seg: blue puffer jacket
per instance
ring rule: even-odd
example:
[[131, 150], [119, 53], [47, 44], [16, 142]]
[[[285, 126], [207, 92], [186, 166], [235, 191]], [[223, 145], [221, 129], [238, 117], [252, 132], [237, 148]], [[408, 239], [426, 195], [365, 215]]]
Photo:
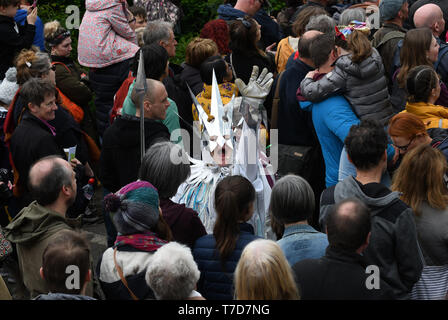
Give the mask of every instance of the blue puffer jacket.
[[203, 236], [196, 241], [193, 251], [193, 255], [201, 273], [200, 279], [197, 285], [197, 290], [208, 300], [233, 300], [233, 274], [245, 246], [252, 241], [260, 238], [255, 236], [253, 227], [247, 223], [239, 224], [240, 230], [240, 234], [236, 243], [236, 247], [225, 264], [226, 271], [222, 270], [221, 262], [218, 251], [216, 249], [216, 242], [214, 236], [211, 234]]

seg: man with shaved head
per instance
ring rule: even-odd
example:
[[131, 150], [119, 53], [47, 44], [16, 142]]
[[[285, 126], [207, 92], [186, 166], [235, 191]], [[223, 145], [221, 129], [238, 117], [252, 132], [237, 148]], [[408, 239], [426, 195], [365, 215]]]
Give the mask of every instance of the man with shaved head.
[[[144, 115], [140, 114], [140, 107], [139, 96], [134, 89], [130, 96], [137, 108], [135, 116], [124, 114], [116, 118], [112, 125], [105, 131], [103, 139], [103, 145], [100, 158], [100, 178], [105, 189], [104, 196], [111, 192], [116, 192], [122, 187], [131, 182], [137, 180], [139, 169], [141, 164], [140, 137], [140, 116], [145, 118], [144, 128], [145, 140], [145, 149], [147, 149], [153, 144], [159, 141], [169, 141], [170, 137], [168, 129], [161, 121], [165, 119], [166, 115], [166, 111], [169, 105], [168, 96], [166, 89], [162, 82], [151, 79], [146, 79], [147, 91], [143, 98], [143, 103]], [[109, 246], [112, 246], [116, 237], [116, 230], [112, 223], [108, 214], [104, 211], [104, 218], [108, 239]]]
[[424, 27], [430, 28], [440, 47], [439, 50], [438, 59], [435, 64], [436, 72], [442, 76], [442, 81], [446, 83], [448, 82], [448, 45], [439, 38], [444, 33], [445, 29], [445, 24], [444, 15], [442, 9], [438, 5], [431, 3], [422, 6], [416, 10], [413, 19], [414, 23], [417, 28]]
[[66, 222], [65, 215], [67, 210], [74, 202], [77, 191], [75, 173], [69, 163], [58, 156], [49, 156], [39, 160], [30, 167], [28, 184], [29, 189], [35, 201], [21, 211], [4, 230], [7, 238], [16, 245], [20, 271], [25, 286], [30, 293], [32, 298], [40, 294], [49, 293], [45, 282], [40, 276], [39, 270], [42, 265], [42, 253], [49, 243], [56, 237], [58, 232], [65, 229], [71, 229]]
[[[140, 106], [135, 88], [134, 89], [131, 96], [137, 108], [135, 116], [124, 114], [116, 119], [110, 127], [104, 132], [103, 145], [100, 160], [100, 178], [104, 186], [108, 191], [115, 192], [125, 185], [137, 179], [141, 156], [140, 155]], [[145, 123], [145, 148], [148, 149], [157, 139], [169, 140], [170, 136], [167, 127], [160, 121], [165, 119], [166, 115], [166, 111], [169, 105], [167, 92], [162, 82], [151, 79], [146, 79], [147, 91], [143, 98], [143, 104]]]
[[[409, 23], [411, 27], [415, 27], [414, 19], [413, 19], [415, 14], [418, 9], [427, 4], [434, 4], [440, 7], [443, 13], [444, 19], [446, 21], [448, 21], [448, 1], [444, 0], [417, 0], [419, 1], [412, 0], [414, 1], [409, 1]], [[448, 27], [448, 25], [445, 25], [445, 28], [441, 35], [441, 39], [445, 39], [446, 34]]]

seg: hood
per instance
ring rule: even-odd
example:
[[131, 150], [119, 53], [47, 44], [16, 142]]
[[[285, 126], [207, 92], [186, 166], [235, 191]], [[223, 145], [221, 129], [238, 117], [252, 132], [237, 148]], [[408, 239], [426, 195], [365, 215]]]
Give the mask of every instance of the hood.
[[186, 63], [184, 63], [180, 66], [183, 67], [182, 74], [182, 78], [196, 77], [199, 76], [200, 78], [200, 70]]
[[27, 11], [22, 9], [18, 9], [14, 18], [14, 19], [18, 24], [22, 24], [26, 19], [27, 15]]
[[90, 12], [97, 11], [105, 10], [107, 9], [118, 5], [122, 5], [126, 1], [116, 0], [86, 0], [85, 4], [87, 12], [88, 11], [92, 11]]
[[42, 294], [33, 299], [34, 300], [97, 300], [93, 298], [88, 296], [72, 294], [60, 293], [51, 293], [47, 294]]
[[374, 77], [380, 73], [383, 74], [384, 72], [384, 66], [381, 57], [376, 49], [372, 47], [372, 54], [359, 64], [351, 62], [351, 55], [344, 55], [339, 58], [336, 62], [337, 66], [352, 76], [361, 79], [371, 78]]
[[[140, 146], [140, 119], [134, 116], [124, 115], [118, 118], [114, 121], [115, 129], [111, 131], [111, 135], [112, 145], [117, 145], [121, 147], [125, 147]], [[150, 142], [153, 140], [152, 137], [157, 136], [162, 136], [165, 132], [169, 140], [169, 134], [168, 130], [165, 125], [157, 121], [150, 119], [145, 119], [145, 143], [148, 147]]]
[[35, 200], [29, 206], [24, 208], [19, 213], [12, 221], [12, 222], [3, 229], [7, 239], [16, 244], [25, 244], [29, 242], [33, 242], [40, 241], [44, 236], [53, 234], [58, 231], [63, 229], [67, 229], [71, 228], [66, 223], [65, 218], [55, 212], [45, 208], [37, 203]]
[[229, 4], [219, 5], [217, 12], [219, 16], [219, 18], [227, 21], [231, 20], [235, 20], [235, 18], [242, 17], [244, 17], [246, 14], [242, 11], [233, 8], [232, 5]]
[[163, 213], [163, 217], [169, 226], [173, 226], [178, 223], [180, 224], [188, 222], [186, 220], [190, 218], [190, 214], [187, 210], [185, 204], [180, 204], [176, 203], [169, 199], [160, 199], [160, 206]]
[[374, 198], [369, 197], [363, 192], [358, 184], [351, 175], [335, 186], [334, 196], [335, 204], [345, 199], [352, 197], [356, 197], [367, 205], [371, 210], [373, 215], [375, 215], [384, 209], [384, 207], [394, 202], [399, 200], [399, 192], [391, 192], [386, 195], [382, 197]]

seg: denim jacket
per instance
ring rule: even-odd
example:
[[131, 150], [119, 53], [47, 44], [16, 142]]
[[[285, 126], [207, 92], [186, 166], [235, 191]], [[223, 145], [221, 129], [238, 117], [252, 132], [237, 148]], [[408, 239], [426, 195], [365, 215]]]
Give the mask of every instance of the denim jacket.
[[309, 225], [299, 225], [286, 226], [282, 239], [277, 241], [290, 265], [292, 266], [297, 262], [304, 259], [317, 259], [325, 255], [325, 251], [328, 245], [327, 235], [319, 232]]

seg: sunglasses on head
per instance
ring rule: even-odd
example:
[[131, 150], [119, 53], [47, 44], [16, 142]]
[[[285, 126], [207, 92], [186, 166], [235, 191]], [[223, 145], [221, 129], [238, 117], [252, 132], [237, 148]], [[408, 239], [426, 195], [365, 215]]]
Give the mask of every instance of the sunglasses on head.
[[239, 21], [241, 21], [244, 26], [248, 29], [250, 29], [252, 27], [252, 23], [244, 18], [239, 17], [239, 18], [236, 19]]

